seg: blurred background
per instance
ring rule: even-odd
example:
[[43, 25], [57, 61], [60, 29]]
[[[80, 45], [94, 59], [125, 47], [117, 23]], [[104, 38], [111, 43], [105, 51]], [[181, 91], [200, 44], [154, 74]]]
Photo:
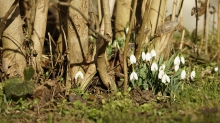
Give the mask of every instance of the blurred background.
[[[195, 16], [191, 16], [191, 11], [194, 6], [195, 8], [195, 0], [184, 0], [183, 9], [183, 24], [186, 29], [191, 32], [192, 32], [194, 28], [195, 29], [196, 20]], [[173, 0], [168, 0], [167, 11], [167, 15], [170, 15], [172, 12], [172, 8]], [[203, 15], [199, 17], [198, 26], [199, 30], [201, 31], [203, 27], [204, 23], [203, 25], [204, 15]], [[217, 12], [218, 10], [218, 0], [209, 0], [210, 5], [215, 7], [215, 8]], [[208, 15], [207, 25], [208, 23], [210, 26], [213, 21], [213, 16]], [[215, 28], [217, 28], [217, 22], [218, 16], [216, 11], [215, 15], [215, 21], [214, 19], [215, 24]], [[204, 2], [206, 0], [200, 0]], [[211, 10], [213, 9], [209, 9], [209, 11]], [[181, 1], [179, 0], [178, 0], [179, 2]], [[201, 5], [199, 4], [198, 4], [199, 6]]]

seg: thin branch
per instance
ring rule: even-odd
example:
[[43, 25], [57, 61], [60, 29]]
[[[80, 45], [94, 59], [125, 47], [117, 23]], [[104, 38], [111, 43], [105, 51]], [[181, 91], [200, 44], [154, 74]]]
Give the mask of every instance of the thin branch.
[[[147, 36], [150, 32], [150, 31], [147, 27], [146, 29], [147, 25], [147, 22], [149, 18], [149, 13], [151, 4], [151, 0], [148, 0], [146, 4], [144, 15], [143, 20], [140, 31], [139, 30], [139, 35], [137, 36], [136, 41], [137, 48], [136, 49], [135, 56], [138, 60], [139, 59], [141, 52], [142, 45], [145, 40]], [[145, 42], [146, 44], [149, 42]]]
[[133, 12], [131, 17], [131, 21], [129, 26], [130, 28], [127, 35], [126, 36], [125, 46], [124, 51], [124, 61], [123, 59], [124, 63], [124, 93], [128, 92], [127, 91], [128, 76], [127, 67], [127, 55], [128, 49], [127, 51], [128, 47], [128, 45], [131, 35], [130, 37], [131, 33], [131, 29], [132, 31], [131, 27], [132, 28], [134, 24], [136, 10], [137, 4], [137, 0], [134, 0], [134, 4], [133, 9], [134, 7]]
[[197, 41], [197, 36], [198, 22], [198, 11], [197, 0], [195, 0], [196, 10], [196, 25], [195, 36], [194, 43], [198, 42]]
[[181, 3], [178, 11], [177, 18], [178, 18], [181, 12], [184, 1], [185, 0], [181, 0]]
[[[57, 3], [64, 6], [68, 6], [80, 13], [81, 16], [86, 20], [89, 25], [90, 23], [90, 22], [88, 18], [78, 9], [70, 4], [71, 3], [63, 2], [56, 1], [56, 3]], [[111, 42], [111, 41], [112, 40], [107, 37], [101, 34], [93, 28], [90, 26], [88, 26], [89, 28], [90, 29], [95, 33], [106, 40], [106, 41]]]

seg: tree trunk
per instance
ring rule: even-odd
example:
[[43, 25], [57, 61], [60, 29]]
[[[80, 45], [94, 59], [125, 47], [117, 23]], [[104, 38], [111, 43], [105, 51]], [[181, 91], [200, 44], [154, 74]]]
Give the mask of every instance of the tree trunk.
[[[86, 20], [85, 20], [81, 14], [74, 9], [70, 7], [69, 8], [68, 15], [70, 18], [67, 22], [67, 34], [69, 54], [68, 66], [69, 66], [66, 78], [66, 87], [67, 89], [66, 94], [68, 94], [68, 91], [71, 87], [71, 81], [73, 81], [76, 74], [81, 66], [86, 63], [86, 57], [88, 50], [88, 28]], [[69, 4], [76, 8], [83, 14], [88, 18], [88, 1], [86, 0], [71, 0]], [[80, 83], [74, 83], [78, 85]]]
[[[16, 76], [14, 75], [19, 75], [23, 77], [23, 71], [26, 65], [25, 54], [23, 47], [22, 47], [24, 39], [22, 28], [22, 21], [20, 16], [20, 12], [18, 4], [17, 5], [8, 18], [5, 24], [5, 29], [3, 32], [2, 37], [0, 37], [2, 39], [3, 51], [3, 55], [2, 60], [3, 68], [5, 73], [9, 74], [9, 77]], [[7, 12], [11, 7], [15, 0], [10, 0], [6, 1], [4, 0], [0, 0], [0, 6], [1, 4], [0, 11], [0, 18], [3, 18]]]
[[130, 19], [130, 14], [131, 8], [130, 10], [131, 6], [132, 0], [117, 0], [116, 3], [116, 14], [115, 25], [116, 35], [116, 39], [120, 37], [123, 37], [124, 35], [124, 30], [126, 26], [127, 22], [128, 23]]
[[167, 0], [152, 0], [151, 7], [149, 14], [149, 18], [148, 21], [147, 26], [151, 31], [151, 36], [154, 36], [155, 32], [156, 34], [157, 27], [161, 25], [163, 21], [164, 20], [161, 20], [165, 18], [162, 16], [166, 16], [164, 15], [164, 11], [166, 11], [166, 6]]
[[47, 21], [48, 8], [49, 4], [49, 0], [38, 0], [36, 4], [36, 14], [34, 23], [34, 27], [33, 32], [32, 39], [34, 43], [34, 49], [37, 53], [37, 55], [33, 60], [33, 66], [34, 66], [36, 71], [38, 72], [42, 72], [41, 62], [41, 58], [43, 50], [44, 44], [45, 36]]
[[[107, 71], [107, 67], [105, 61], [105, 53], [107, 46], [109, 42], [108, 41], [103, 39], [103, 38], [99, 36], [97, 39], [96, 44], [97, 42], [97, 69], [99, 73], [99, 75], [103, 83], [106, 87], [112, 91], [116, 91], [117, 89], [117, 87], [115, 81], [108, 75]], [[102, 21], [100, 32], [102, 35], [104, 31], [104, 35], [104, 36], [109, 37], [107, 38], [112, 39], [112, 35], [111, 22], [112, 11], [114, 7], [114, 1], [112, 0], [111, 1], [107, 0], [102, 0], [102, 7], [104, 12], [103, 13], [104, 17], [104, 21]], [[104, 30], [103, 29], [104, 27]]]

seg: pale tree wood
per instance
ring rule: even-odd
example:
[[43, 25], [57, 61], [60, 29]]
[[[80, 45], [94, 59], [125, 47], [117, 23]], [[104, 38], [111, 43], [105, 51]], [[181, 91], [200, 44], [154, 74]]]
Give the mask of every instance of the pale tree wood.
[[[168, 58], [169, 56], [169, 54], [171, 50], [172, 42], [170, 40], [171, 36], [172, 37], [174, 30], [168, 33], [162, 34], [161, 35], [159, 38], [155, 39], [155, 50], [157, 54], [157, 58], [156, 56], [157, 60], [162, 54], [164, 57], [164, 58]], [[171, 21], [174, 21], [175, 20], [175, 16], [177, 4], [177, 0], [174, 0], [173, 4], [173, 8]], [[162, 6], [166, 6], [166, 2], [168, 1], [164, 0], [161, 5]], [[164, 14], [163, 16], [165, 16]]]
[[[11, 77], [18, 75], [22, 76], [23, 78], [23, 71], [26, 65], [25, 54], [25, 52], [22, 46], [23, 44], [24, 38], [22, 28], [22, 20], [21, 20], [19, 7], [17, 4], [17, 6], [11, 14], [7, 19], [5, 27], [5, 29], [3, 32], [2, 37], [0, 37], [2, 39], [3, 51], [2, 64], [4, 68], [4, 72], [8, 74]], [[14, 2], [16, 0], [10, 0], [6, 1], [4, 0], [0, 0], [0, 6], [1, 4], [0, 11], [0, 18], [3, 18]]]
[[137, 47], [135, 52], [135, 56], [138, 60], [139, 59], [141, 52], [142, 47], [144, 43], [147, 44], [148, 44], [149, 41], [147, 36], [148, 36], [150, 32], [149, 27], [147, 27], [147, 24], [150, 18], [149, 17], [149, 13], [151, 4], [151, 0], [147, 0], [149, 1], [146, 1], [146, 3], [142, 3], [146, 6], [142, 7], [142, 9], [146, 9], [141, 11], [144, 13], [143, 18], [142, 25], [141, 23], [141, 28], [138, 33], [136, 40], [136, 45]]
[[120, 37], [123, 37], [124, 35], [124, 30], [126, 26], [126, 25], [129, 21], [130, 20], [131, 6], [132, 0], [117, 0], [116, 3], [116, 12], [114, 13], [116, 13], [115, 17], [116, 15], [115, 22], [116, 38], [116, 39]]
[[[99, 73], [99, 75], [104, 85], [109, 89], [113, 91], [116, 91], [117, 89], [117, 87], [113, 79], [108, 75], [107, 71], [107, 67], [105, 61], [105, 51], [108, 44], [108, 41], [103, 39], [103, 38], [99, 36], [97, 40], [97, 69]], [[99, 31], [100, 31], [101, 35], [104, 31], [104, 35], [109, 38], [112, 39], [111, 22], [112, 11], [114, 6], [114, 2], [115, 1], [111, 0], [102, 0], [102, 4], [104, 17], [104, 21], [102, 21], [101, 27]]]
[[[88, 51], [88, 28], [86, 20], [85, 20], [81, 14], [74, 9], [70, 7], [69, 8], [68, 15], [69, 17], [67, 21], [67, 35], [69, 55], [69, 68], [66, 69], [69, 69], [66, 76], [66, 95], [68, 95], [69, 91], [69, 90], [71, 87], [71, 82], [77, 82], [73, 80], [77, 72], [80, 70], [83, 72], [81, 68], [82, 65], [86, 63], [86, 55]], [[88, 18], [88, 1], [86, 0], [71, 0], [70, 3], [70, 5], [76, 8], [87, 18]], [[80, 83], [74, 83], [77, 85]]]
[[34, 26], [33, 32], [32, 39], [34, 43], [34, 50], [36, 50], [37, 54], [37, 56], [33, 58], [33, 65], [35, 68], [37, 72], [42, 72], [41, 62], [41, 58], [43, 50], [45, 37], [46, 32], [47, 18], [49, 4], [49, 0], [38, 0], [36, 4], [36, 13], [35, 17]]
[[[160, 0], [152, 0], [151, 5], [150, 11], [149, 14], [149, 18], [147, 23], [147, 27], [149, 28], [151, 32], [150, 31], [151, 36], [154, 36], [156, 28], [156, 25], [160, 25], [161, 24], [157, 24], [157, 20], [159, 12], [160, 1], [162, 1]], [[165, 0], [162, 0], [163, 1]]]
[[124, 52], [123, 62], [124, 68], [123, 66], [124, 70], [123, 68], [124, 74], [124, 94], [128, 93], [127, 92], [128, 75], [127, 62], [127, 55], [128, 49], [127, 51], [128, 47], [128, 44], [131, 36], [132, 28], [134, 26], [135, 14], [136, 14], [137, 0], [134, 0], [133, 9], [131, 20], [131, 22], [129, 26], [130, 26], [130, 30], [129, 28], [128, 33], [126, 37]]

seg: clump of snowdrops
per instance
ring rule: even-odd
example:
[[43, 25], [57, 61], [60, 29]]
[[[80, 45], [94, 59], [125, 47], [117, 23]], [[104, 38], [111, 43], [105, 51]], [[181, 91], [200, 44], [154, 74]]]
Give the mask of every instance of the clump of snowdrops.
[[138, 87], [142, 89], [149, 90], [151, 90], [154, 94], [167, 95], [175, 96], [178, 93], [183, 89], [183, 84], [190, 81], [194, 81], [196, 74], [196, 73], [193, 67], [191, 70], [189, 68], [185, 66], [185, 62], [186, 62], [184, 57], [181, 53], [181, 51], [178, 52], [172, 55], [169, 59], [165, 61], [161, 55], [157, 61], [156, 56], [157, 55], [154, 49], [153, 49], [149, 52], [142, 52], [141, 59], [137, 60], [136, 59], [134, 55], [130, 55], [130, 62], [132, 66], [132, 70], [130, 74], [130, 81], [133, 88]]

